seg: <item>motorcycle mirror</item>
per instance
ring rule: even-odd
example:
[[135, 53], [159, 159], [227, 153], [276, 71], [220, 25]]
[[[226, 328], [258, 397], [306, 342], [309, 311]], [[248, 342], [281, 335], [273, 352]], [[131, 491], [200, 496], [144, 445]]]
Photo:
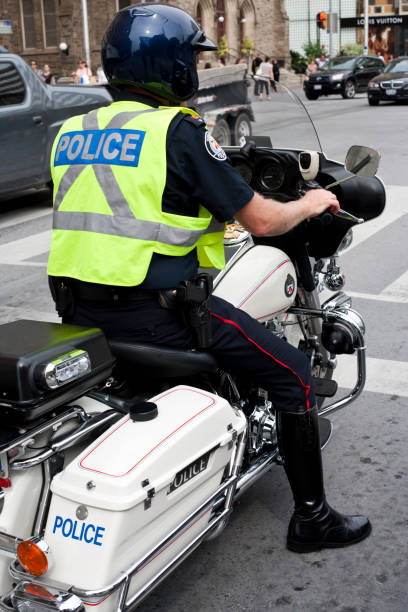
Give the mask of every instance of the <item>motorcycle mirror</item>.
[[346, 157], [345, 167], [351, 174], [351, 175], [327, 185], [324, 189], [329, 189], [335, 186], [351, 179], [355, 176], [359, 176], [371, 178], [375, 176], [377, 170], [379, 165], [380, 156], [378, 152], [371, 148], [357, 145], [353, 145], [349, 150]]
[[354, 175], [373, 178], [376, 174], [379, 164], [380, 156], [378, 152], [371, 148], [363, 146], [353, 145], [350, 148], [347, 154], [345, 162], [345, 168]]

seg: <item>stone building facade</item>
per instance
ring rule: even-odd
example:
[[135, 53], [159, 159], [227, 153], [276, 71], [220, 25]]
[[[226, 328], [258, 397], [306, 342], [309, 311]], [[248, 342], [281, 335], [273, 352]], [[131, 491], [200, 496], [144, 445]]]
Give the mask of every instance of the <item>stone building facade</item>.
[[[60, 76], [66, 76], [76, 69], [78, 60], [86, 57], [85, 51], [82, 6], [82, 0], [0, 0], [0, 44], [12, 52], [20, 55], [27, 60], [36, 59], [40, 66], [49, 62], [54, 73]], [[254, 42], [254, 53], [259, 52], [273, 56], [286, 63], [289, 58], [289, 24], [283, 0], [172, 0], [171, 4], [179, 6], [187, 11], [200, 22], [209, 37], [219, 41], [221, 37], [225, 36], [230, 53], [226, 57], [227, 63], [233, 63], [241, 53], [241, 42], [245, 36]], [[87, 0], [89, 43], [90, 52], [89, 59], [93, 72], [100, 64], [100, 44], [104, 32], [117, 10], [130, 4], [129, 0]], [[62, 41], [68, 45], [68, 54], [61, 52], [59, 46]]]

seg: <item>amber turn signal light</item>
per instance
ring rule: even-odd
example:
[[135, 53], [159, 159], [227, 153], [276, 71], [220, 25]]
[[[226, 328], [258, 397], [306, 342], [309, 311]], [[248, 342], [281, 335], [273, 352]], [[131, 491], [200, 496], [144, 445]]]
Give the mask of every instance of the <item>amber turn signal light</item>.
[[48, 562], [47, 555], [41, 547], [41, 542], [38, 544], [32, 541], [28, 540], [20, 543], [17, 548], [17, 557], [22, 567], [33, 576], [40, 576], [46, 573], [48, 569]]

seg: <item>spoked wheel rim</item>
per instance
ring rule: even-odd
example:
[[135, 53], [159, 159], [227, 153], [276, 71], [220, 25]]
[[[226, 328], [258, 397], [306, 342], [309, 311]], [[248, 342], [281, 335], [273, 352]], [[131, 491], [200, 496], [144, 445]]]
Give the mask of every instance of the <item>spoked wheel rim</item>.
[[354, 97], [356, 92], [354, 83], [351, 81], [350, 81], [346, 83], [345, 90], [347, 98], [352, 98]]

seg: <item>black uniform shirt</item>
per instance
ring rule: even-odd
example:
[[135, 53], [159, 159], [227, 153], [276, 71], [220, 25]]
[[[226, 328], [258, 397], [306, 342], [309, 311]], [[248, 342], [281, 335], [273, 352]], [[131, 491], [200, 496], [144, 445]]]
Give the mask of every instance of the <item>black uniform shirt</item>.
[[[166, 145], [167, 163], [167, 178], [162, 200], [163, 212], [189, 216], [197, 216], [200, 203], [220, 222], [228, 221], [253, 198], [254, 192], [234, 168], [223, 152], [210, 137], [203, 120], [180, 113], [173, 120], [169, 126]], [[146, 279], [141, 285], [146, 288], [155, 289], [175, 287], [179, 281], [191, 279], [196, 273], [198, 268], [196, 249], [185, 256], [172, 257], [157, 254], [153, 255]], [[120, 99], [133, 100], [153, 106], [158, 106], [151, 97], [135, 96], [128, 92], [124, 92]]]

